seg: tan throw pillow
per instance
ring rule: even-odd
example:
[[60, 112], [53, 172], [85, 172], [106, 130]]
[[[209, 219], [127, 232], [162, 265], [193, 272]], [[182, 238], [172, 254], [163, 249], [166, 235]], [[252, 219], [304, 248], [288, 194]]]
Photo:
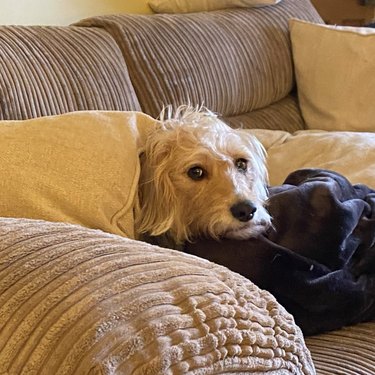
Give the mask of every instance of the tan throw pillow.
[[140, 166], [137, 155], [137, 142], [143, 131], [156, 123], [151, 117], [137, 112], [94, 112], [77, 112], [61, 115], [21, 121], [0, 121], [0, 216], [7, 217], [30, 218], [73, 223], [129, 237], [134, 237], [133, 207], [135, 201]]
[[375, 96], [375, 29], [363, 28], [321, 25], [293, 19], [289, 22], [299, 100], [303, 117], [308, 129], [362, 131], [375, 131], [375, 108], [372, 101]]
[[229, 8], [243, 7], [258, 7], [272, 5], [279, 3], [282, 0], [202, 0], [155, 0], [150, 0], [148, 3], [152, 10], [157, 13], [185, 13], [205, 11], [210, 11]]

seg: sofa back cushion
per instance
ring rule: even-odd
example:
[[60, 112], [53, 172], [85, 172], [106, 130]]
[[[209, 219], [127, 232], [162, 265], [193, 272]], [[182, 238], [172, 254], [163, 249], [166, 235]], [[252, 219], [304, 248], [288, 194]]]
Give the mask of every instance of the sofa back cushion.
[[285, 0], [276, 5], [262, 8], [235, 9], [185, 14], [127, 15], [100, 16], [81, 21], [77, 25], [83, 26], [102, 27], [114, 37], [122, 50], [135, 89], [143, 111], [157, 117], [163, 105], [202, 104], [225, 117], [240, 115], [269, 105], [286, 97], [294, 85], [293, 70], [287, 20], [292, 17], [321, 22], [321, 18], [308, 0]]
[[292, 133], [305, 128], [305, 124], [300, 111], [297, 97], [293, 95], [288, 95], [288, 96], [275, 103], [273, 103], [265, 107], [235, 116], [223, 117], [222, 120], [232, 127], [237, 128], [257, 129], [282, 130]]
[[121, 52], [112, 37], [104, 31], [99, 29], [86, 29], [74, 27], [9, 26], [1, 26], [0, 34], [0, 120], [19, 120], [80, 110], [140, 110], [139, 104], [129, 77]]

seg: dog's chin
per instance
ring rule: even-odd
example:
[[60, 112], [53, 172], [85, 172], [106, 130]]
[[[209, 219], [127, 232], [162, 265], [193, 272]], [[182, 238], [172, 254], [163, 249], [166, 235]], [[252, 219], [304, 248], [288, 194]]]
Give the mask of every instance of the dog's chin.
[[240, 240], [244, 240], [257, 237], [266, 231], [270, 227], [270, 223], [266, 222], [261, 222], [257, 223], [251, 222], [228, 230], [224, 233], [222, 237], [224, 238]]

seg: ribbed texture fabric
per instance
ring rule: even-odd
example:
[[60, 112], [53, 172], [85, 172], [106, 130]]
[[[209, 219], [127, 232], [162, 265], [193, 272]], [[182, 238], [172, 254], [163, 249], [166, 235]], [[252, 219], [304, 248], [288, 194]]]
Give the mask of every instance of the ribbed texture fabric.
[[119, 44], [129, 69], [129, 73], [143, 111], [155, 117], [159, 114], [163, 105], [171, 104], [175, 106], [188, 103], [201, 104], [225, 117], [243, 114], [281, 100], [291, 91], [294, 83], [288, 26], [288, 18], [295, 17], [316, 22], [323, 22], [308, 0], [284, 0], [278, 4], [270, 7], [241, 9], [186, 14], [130, 15], [119, 15], [96, 17], [81, 21], [77, 25], [84, 26], [101, 27], [108, 31]]
[[0, 223], [0, 373], [9, 375], [114, 374], [132, 375], [213, 374], [247, 374], [300, 375], [316, 374], [310, 357], [301, 333], [291, 317], [268, 292], [258, 289], [253, 283], [223, 267], [195, 257], [109, 234], [66, 224], [27, 220], [1, 218]]
[[310, 350], [317, 370], [317, 375], [371, 375], [375, 374], [375, 337], [374, 333], [375, 329], [375, 321], [350, 327], [347, 327], [335, 332], [325, 334], [314, 337], [307, 338], [306, 343]]
[[71, 27], [11, 26], [1, 26], [0, 34], [0, 119], [15, 119], [19, 120], [80, 110], [140, 110], [139, 105], [120, 51], [111, 36], [102, 30]]
[[234, 128], [257, 129], [282, 130], [292, 133], [296, 131], [305, 129], [305, 125], [298, 104], [297, 99], [293, 96], [290, 95], [285, 98], [264, 108], [260, 109], [237, 116], [222, 118], [225, 122]]

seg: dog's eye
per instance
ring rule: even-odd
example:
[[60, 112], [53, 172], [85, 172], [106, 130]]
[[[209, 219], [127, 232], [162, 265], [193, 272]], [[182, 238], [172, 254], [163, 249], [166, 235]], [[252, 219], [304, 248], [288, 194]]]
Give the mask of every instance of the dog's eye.
[[247, 165], [248, 161], [247, 160], [243, 158], [238, 158], [240, 159], [235, 160], [235, 165], [238, 170], [245, 172], [247, 169]]
[[206, 173], [204, 169], [198, 166], [194, 166], [188, 170], [187, 175], [192, 179], [197, 181], [202, 179], [205, 177]]

